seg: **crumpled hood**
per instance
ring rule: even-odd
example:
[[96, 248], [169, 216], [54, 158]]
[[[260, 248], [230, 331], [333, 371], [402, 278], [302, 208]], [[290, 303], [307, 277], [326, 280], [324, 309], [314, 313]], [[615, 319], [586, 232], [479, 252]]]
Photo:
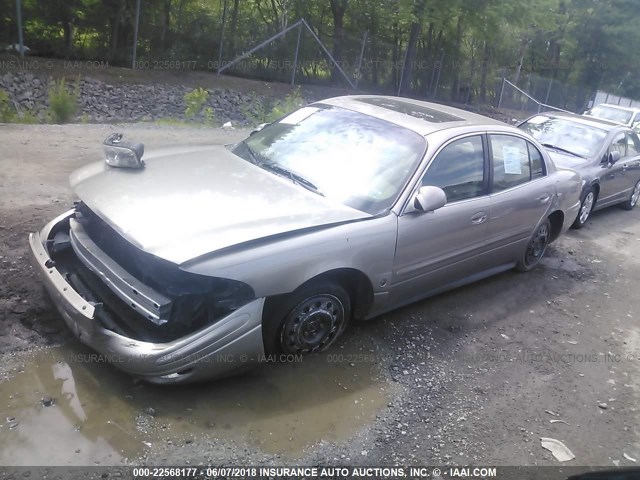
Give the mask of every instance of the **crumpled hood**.
[[146, 168], [138, 170], [108, 167], [104, 161], [86, 166], [73, 173], [70, 178], [71, 187], [83, 202], [129, 241], [145, 251], [174, 263], [179, 264], [204, 254], [245, 242], [301, 229], [327, 225], [369, 217], [370, 215], [327, 199], [260, 168], [238, 157], [222, 146], [167, 150], [144, 156]]

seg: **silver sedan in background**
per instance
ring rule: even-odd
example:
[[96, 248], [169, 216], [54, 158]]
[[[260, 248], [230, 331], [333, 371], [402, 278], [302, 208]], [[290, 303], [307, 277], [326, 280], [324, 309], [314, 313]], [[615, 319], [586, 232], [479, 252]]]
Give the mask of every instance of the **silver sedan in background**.
[[531, 117], [520, 124], [519, 128], [536, 138], [549, 152], [556, 165], [577, 171], [582, 179], [581, 208], [573, 223], [573, 227], [578, 229], [583, 227], [593, 211], [614, 205], [619, 205], [628, 210], [634, 209], [640, 197], [640, 140], [635, 132], [628, 127], [601, 119], [561, 112], [547, 112]]
[[368, 319], [422, 298], [514, 268], [527, 272], [539, 263], [548, 244], [564, 232], [579, 212], [580, 177], [573, 171], [557, 169], [542, 146], [520, 130], [485, 117], [449, 107], [394, 97], [354, 96], [324, 100], [295, 111], [235, 145], [173, 149], [144, 156], [144, 147], [113, 135], [105, 143], [105, 160], [82, 168], [71, 176], [71, 185], [80, 202], [29, 238], [34, 261], [61, 314], [79, 339], [134, 376], [156, 383], [178, 383], [228, 375], [255, 363], [268, 354], [304, 354], [322, 351], [334, 343], [352, 319]]

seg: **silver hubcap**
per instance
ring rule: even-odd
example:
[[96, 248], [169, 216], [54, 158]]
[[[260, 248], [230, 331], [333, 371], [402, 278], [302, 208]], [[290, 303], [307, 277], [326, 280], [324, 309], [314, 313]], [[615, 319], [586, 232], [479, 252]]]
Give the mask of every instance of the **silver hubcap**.
[[640, 196], [640, 181], [638, 181], [635, 186], [634, 190], [631, 197], [631, 205], [632, 207], [636, 205]]
[[344, 307], [337, 297], [327, 294], [312, 297], [304, 301], [294, 308], [286, 319], [281, 335], [281, 346], [286, 353], [309, 353], [323, 350], [329, 346], [337, 337], [344, 325], [345, 320]]
[[580, 218], [579, 216], [580, 223], [585, 223], [589, 216], [593, 207], [594, 199], [594, 193], [590, 191], [585, 198], [582, 205], [580, 212]]

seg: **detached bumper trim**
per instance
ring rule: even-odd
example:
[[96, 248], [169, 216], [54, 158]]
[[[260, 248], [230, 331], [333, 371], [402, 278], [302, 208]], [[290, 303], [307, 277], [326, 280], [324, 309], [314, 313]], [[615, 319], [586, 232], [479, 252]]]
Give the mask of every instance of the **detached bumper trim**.
[[262, 335], [262, 313], [265, 298], [255, 299], [214, 324], [168, 343], [144, 342], [118, 334], [103, 327], [99, 320], [94, 318], [95, 308], [81, 297], [54, 266], [47, 267], [51, 259], [44, 245], [52, 229], [73, 215], [73, 211], [69, 211], [53, 220], [39, 233], [30, 233], [29, 240], [31, 257], [55, 305], [67, 324], [79, 340], [100, 353], [117, 368], [151, 383], [183, 383], [227, 376], [235, 372], [249, 368], [264, 355]]

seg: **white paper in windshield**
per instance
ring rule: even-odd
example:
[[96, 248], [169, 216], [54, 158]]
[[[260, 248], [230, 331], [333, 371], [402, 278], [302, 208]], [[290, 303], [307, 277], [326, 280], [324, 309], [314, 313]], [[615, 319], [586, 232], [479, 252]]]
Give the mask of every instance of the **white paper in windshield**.
[[291, 125], [295, 125], [299, 123], [318, 111], [320, 108], [312, 107], [304, 107], [294, 112], [282, 119], [279, 123], [289, 124]]
[[522, 175], [522, 166], [520, 160], [520, 150], [518, 147], [508, 146], [503, 146], [502, 149], [504, 168], [505, 174], [511, 174]]

